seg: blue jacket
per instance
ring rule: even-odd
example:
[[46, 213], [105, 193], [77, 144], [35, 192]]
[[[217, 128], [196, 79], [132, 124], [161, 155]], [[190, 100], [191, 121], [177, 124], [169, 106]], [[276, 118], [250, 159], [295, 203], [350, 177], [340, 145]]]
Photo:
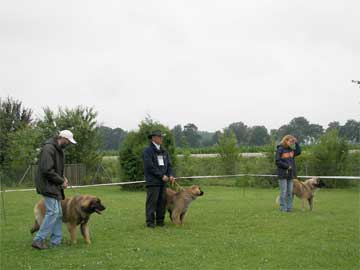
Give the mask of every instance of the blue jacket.
[[279, 178], [282, 179], [295, 179], [297, 176], [295, 160], [294, 158], [299, 155], [301, 154], [301, 149], [298, 143], [296, 143], [296, 147], [293, 151], [290, 147], [286, 148], [282, 145], [278, 145], [275, 158], [275, 162], [277, 167], [277, 173]]
[[[162, 179], [164, 175], [173, 176], [172, 166], [170, 158], [168, 152], [161, 148], [158, 150], [155, 145], [151, 142], [150, 146], [145, 149], [143, 153], [144, 171], [146, 183], [146, 187], [157, 186], [161, 186], [166, 185]], [[161, 160], [163, 160], [163, 164], [160, 164]]]

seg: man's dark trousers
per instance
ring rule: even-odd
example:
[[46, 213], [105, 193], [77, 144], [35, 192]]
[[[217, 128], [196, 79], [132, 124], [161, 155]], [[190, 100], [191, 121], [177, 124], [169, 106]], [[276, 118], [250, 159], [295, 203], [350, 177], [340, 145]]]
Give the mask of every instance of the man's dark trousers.
[[165, 212], [166, 198], [165, 185], [161, 185], [163, 186], [149, 186], [147, 187], [146, 210], [146, 222], [147, 226], [153, 226], [158, 225], [162, 226], [164, 224]]

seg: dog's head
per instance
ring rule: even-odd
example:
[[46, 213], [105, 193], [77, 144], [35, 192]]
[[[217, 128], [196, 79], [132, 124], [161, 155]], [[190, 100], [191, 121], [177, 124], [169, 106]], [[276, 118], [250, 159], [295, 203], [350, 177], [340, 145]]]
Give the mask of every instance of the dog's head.
[[315, 188], [321, 188], [325, 187], [324, 181], [323, 183], [319, 178], [315, 177], [312, 178], [308, 180], [307, 180], [310, 184], [311, 185]]
[[102, 214], [100, 213], [106, 209], [106, 208], [101, 202], [101, 200], [97, 197], [89, 195], [87, 195], [82, 201], [82, 207], [81, 205], [82, 210], [83, 210], [88, 213], [91, 214], [95, 212], [98, 214]]
[[204, 193], [201, 189], [199, 185], [194, 185], [190, 187], [190, 191], [192, 195], [193, 196], [195, 197], [202, 196]]

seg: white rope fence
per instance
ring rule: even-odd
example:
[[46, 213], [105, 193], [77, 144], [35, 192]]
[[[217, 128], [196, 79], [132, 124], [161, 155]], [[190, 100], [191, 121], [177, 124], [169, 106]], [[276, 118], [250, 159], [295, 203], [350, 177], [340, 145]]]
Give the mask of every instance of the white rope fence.
[[[187, 179], [191, 180], [192, 179], [204, 179], [221, 178], [248, 177], [270, 177], [274, 178], [279, 176], [275, 175], [267, 174], [235, 174], [233, 175], [223, 175], [201, 176], [191, 176], [177, 177], [176, 180]], [[95, 184], [87, 185], [71, 186], [68, 187], [72, 188], [82, 188], [91, 187], [114, 186], [119, 186], [135, 184], [141, 184], [146, 182], [142, 180], [140, 181], [118, 182], [113, 183]], [[296, 178], [311, 178], [315, 177], [321, 179], [331, 179], [354, 180], [360, 180], [360, 176], [299, 176]], [[17, 192], [34, 191], [37, 189], [33, 188], [29, 188], [27, 189], [14, 189], [4, 190], [0, 191], [1, 192]]]

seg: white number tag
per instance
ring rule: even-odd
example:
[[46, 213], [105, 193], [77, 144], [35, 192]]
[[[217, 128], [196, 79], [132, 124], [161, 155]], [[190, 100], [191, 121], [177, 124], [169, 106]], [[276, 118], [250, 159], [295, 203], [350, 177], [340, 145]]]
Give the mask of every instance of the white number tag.
[[164, 159], [163, 155], [159, 155], [157, 156], [158, 160], [158, 165], [160, 166], [164, 166]]

